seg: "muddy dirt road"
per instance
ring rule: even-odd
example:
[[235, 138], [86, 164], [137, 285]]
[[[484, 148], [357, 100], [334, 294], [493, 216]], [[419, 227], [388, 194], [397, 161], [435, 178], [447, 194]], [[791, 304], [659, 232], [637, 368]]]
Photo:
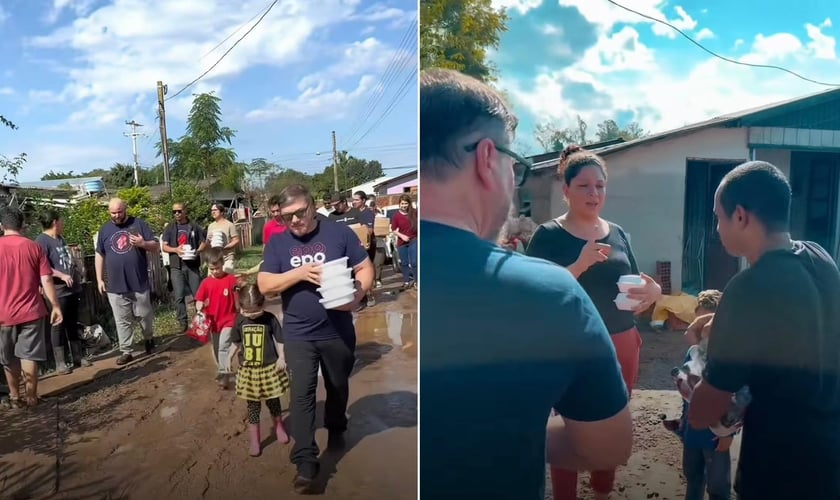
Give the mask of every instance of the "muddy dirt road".
[[[180, 338], [166, 351], [61, 396], [50, 398], [34, 410], [0, 413], [0, 493], [3, 499], [44, 498], [91, 499], [170, 499], [273, 498], [294, 496], [291, 486], [295, 470], [288, 462], [289, 445], [280, 445], [269, 436], [270, 416], [263, 408], [264, 450], [262, 457], [249, 458], [244, 402], [235, 398], [232, 391], [221, 391], [214, 383], [215, 370], [209, 345], [198, 347], [188, 339]], [[378, 305], [357, 314], [357, 363], [351, 382], [347, 444], [345, 451], [322, 453], [321, 482], [325, 498], [348, 499], [388, 498], [396, 500], [416, 498], [417, 438], [416, 292], [412, 291], [381, 297]], [[319, 428], [316, 439], [323, 450], [326, 443], [326, 431]], [[319, 419], [325, 394], [319, 386]]]
[[[670, 419], [679, 416], [681, 408], [681, 400], [673, 385], [669, 371], [681, 361], [687, 348], [680, 332], [642, 332], [643, 342], [639, 378], [637, 386], [633, 392], [631, 403], [634, 422], [634, 445], [633, 454], [627, 465], [618, 469], [613, 500], [672, 500], [683, 499], [685, 495], [685, 484], [682, 474], [682, 447], [677, 437], [662, 427], [659, 415], [665, 413]], [[582, 473], [579, 478], [579, 498], [587, 500], [594, 498], [588, 484], [588, 474]], [[731, 448], [733, 478], [741, 437], [736, 437]], [[551, 499], [550, 492], [550, 482], [547, 478], [547, 500]]]

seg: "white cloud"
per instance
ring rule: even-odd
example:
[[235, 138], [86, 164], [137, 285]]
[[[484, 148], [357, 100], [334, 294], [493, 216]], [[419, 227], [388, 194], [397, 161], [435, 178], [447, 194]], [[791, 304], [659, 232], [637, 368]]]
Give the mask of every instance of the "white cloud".
[[714, 38], [715, 35], [713, 31], [708, 28], [703, 28], [696, 34], [695, 39], [697, 41], [701, 41], [706, 39], [710, 39]]
[[9, 14], [4, 10], [2, 6], [0, 6], [0, 25], [2, 25], [5, 21], [9, 19]]
[[811, 40], [807, 45], [809, 50], [811, 50], [814, 56], [819, 59], [833, 60], [837, 57], [835, 51], [836, 39], [821, 32], [821, 27], [829, 27], [831, 26], [830, 19], [826, 19], [827, 26], [825, 22], [820, 26], [816, 26], [811, 24], [806, 24], [806, 29], [808, 36]]
[[[671, 20], [665, 20], [672, 26], [684, 32], [694, 30], [697, 26], [697, 21], [690, 16], [681, 6], [676, 6], [675, 8], [678, 18]], [[655, 35], [664, 36], [671, 39], [675, 39], [678, 35], [677, 31], [670, 27], [661, 23], [656, 23], [652, 25], [652, 29]]]
[[[354, 103], [367, 92], [373, 90], [380, 91], [384, 89], [374, 89], [378, 75], [382, 75], [393, 61], [394, 77], [385, 83], [394, 88], [398, 87], [411, 70], [416, 67], [416, 53], [405, 51], [398, 52], [372, 37], [353, 43], [343, 48], [340, 61], [322, 71], [305, 76], [297, 85], [301, 94], [296, 100], [277, 96], [260, 109], [250, 111], [245, 116], [250, 119], [260, 121], [268, 119], [302, 119], [328, 115], [337, 118], [348, 112]], [[334, 82], [353, 80], [356, 85], [354, 90], [342, 90]], [[364, 75], [358, 81], [354, 80], [355, 75]]]
[[328, 113], [334, 118], [340, 118], [346, 115], [352, 103], [364, 95], [374, 87], [374, 76], [363, 76], [359, 81], [357, 87], [352, 91], [330, 88], [325, 81], [313, 78], [304, 79], [298, 87], [301, 92], [297, 98], [291, 99], [280, 97], [275, 98], [261, 109], [249, 111], [246, 115], [247, 119], [258, 121], [281, 119], [298, 120], [321, 117]]
[[[502, 75], [499, 83], [510, 95], [520, 114], [526, 113], [533, 116], [537, 123], [550, 120], [561, 126], [571, 126], [578, 114], [592, 126], [605, 119], [615, 119], [617, 114], [629, 112], [646, 130], [661, 131], [701, 121], [716, 116], [820, 91], [826, 87], [809, 83], [779, 71], [735, 65], [698, 52], [685, 55], [698, 61], [686, 67], [685, 60], [676, 65], [639, 41], [638, 32], [631, 26], [623, 26], [618, 32], [601, 32], [597, 42], [574, 63], [562, 70], [544, 71], [527, 82]], [[810, 23], [804, 28], [809, 40], [802, 40], [790, 33], [756, 34], [746, 55], [732, 56], [744, 62], [779, 65], [816, 79], [840, 83], [840, 64], [835, 55], [835, 40]], [[569, 85], [589, 83], [599, 95], [576, 101], [568, 98]], [[598, 9], [604, 10], [603, 2], [586, 3], [590, 16]], [[533, 130], [521, 130], [520, 137], [530, 140]], [[740, 39], [734, 46], [746, 45]]]
[[0, 87], [0, 96], [10, 96], [15, 94], [15, 90], [11, 87]]
[[[244, 29], [206, 57], [202, 58], [222, 39], [239, 28], [257, 12], [265, 8], [265, 0], [242, 0], [234, 10], [226, 0], [115, 0], [109, 5], [90, 11], [91, 2], [84, 0], [53, 0], [53, 10], [59, 12], [70, 8], [80, 15], [71, 25], [60, 27], [48, 35], [28, 39], [29, 49], [73, 49], [76, 53], [77, 66], [63, 70], [68, 81], [61, 91], [51, 96], [40, 90], [37, 97], [71, 103], [78, 109], [70, 117], [70, 123], [84, 123], [88, 126], [106, 126], [154, 109], [156, 81], [161, 80], [168, 84], [171, 94], [201, 74], [244, 33]], [[360, 0], [287, 0], [277, 4], [260, 25], [255, 29], [201, 81], [207, 88], [217, 88], [225, 81], [256, 65], [288, 66], [300, 62], [308, 62], [323, 51], [323, 32], [355, 15], [369, 18], [394, 19], [407, 13], [378, 6], [357, 14]], [[167, 112], [175, 116], [185, 116], [185, 110], [177, 98], [168, 102]], [[203, 87], [194, 87], [183, 93], [186, 99]], [[352, 66], [341, 76], [360, 75]]]
[[493, 7], [497, 9], [502, 8], [512, 11], [516, 11], [520, 14], [525, 14], [530, 10], [538, 7], [542, 4], [542, 0], [492, 0]]

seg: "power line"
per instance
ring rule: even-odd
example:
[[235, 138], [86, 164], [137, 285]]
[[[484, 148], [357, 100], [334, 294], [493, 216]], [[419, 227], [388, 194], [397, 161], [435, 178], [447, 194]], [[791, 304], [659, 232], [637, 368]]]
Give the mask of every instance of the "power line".
[[251, 18], [247, 21], [241, 25], [233, 32], [206, 53], [201, 56], [200, 60], [202, 60], [213, 52], [226, 42], [236, 34], [238, 33], [246, 26], [256, 19], [262, 13], [271, 8], [273, 3], [276, 3], [272, 1], [269, 5], [258, 12]]
[[249, 34], [256, 28], [278, 2], [278, 0], [274, 0], [258, 19], [255, 24], [250, 27], [231, 47], [227, 49], [217, 61], [198, 77], [174, 94], [164, 99], [167, 101], [176, 97], [196, 83], [210, 72]]
[[[372, 86], [369, 97], [361, 109], [360, 115], [352, 124], [350, 131], [342, 138], [346, 138], [346, 143], [350, 143], [363, 127], [365, 123], [387, 92], [388, 88], [399, 74], [406, 68], [410, 60], [414, 60], [416, 65], [417, 31], [417, 19], [415, 15], [414, 21], [409, 25], [387, 67], [381, 75], [376, 85]], [[382, 90], [377, 92], [378, 88]]]
[[773, 69], [785, 72], [805, 81], [816, 84], [829, 87], [840, 87], [840, 84], [823, 82], [806, 77], [796, 72], [780, 66], [763, 64], [750, 63], [736, 60], [720, 55], [706, 47], [669, 22], [642, 13], [620, 4], [612, 0], [606, 0], [607, 2], [627, 11], [642, 17], [664, 25], [672, 29], [701, 49], [711, 55], [726, 62], [744, 66], [759, 68]]
[[385, 120], [402, 100], [408, 92], [411, 83], [414, 82], [418, 72], [416, 67], [413, 72], [405, 79], [397, 91], [395, 96], [375, 121], [350, 147], [351, 148], [359, 143]]
[[[415, 148], [417, 147], [417, 142], [406, 143], [353, 148], [352, 151], [348, 151], [348, 153], [363, 151], [369, 151], [375, 153], [382, 153], [393, 152]], [[303, 152], [276, 154], [272, 154], [271, 158], [280, 160], [287, 159], [287, 160], [306, 157], [321, 155], [326, 154], [326, 149], [322, 151]]]

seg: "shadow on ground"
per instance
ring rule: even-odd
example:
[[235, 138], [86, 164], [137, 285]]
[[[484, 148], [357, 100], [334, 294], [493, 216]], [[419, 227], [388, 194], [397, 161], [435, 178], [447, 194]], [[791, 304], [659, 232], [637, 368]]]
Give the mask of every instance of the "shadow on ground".
[[[384, 394], [376, 394], [362, 397], [349, 406], [348, 411], [351, 416], [345, 436], [345, 447], [341, 450], [327, 450], [322, 453], [320, 459], [320, 473], [315, 484], [315, 491], [321, 493], [325, 492], [328, 482], [337, 471], [337, 466], [347, 453], [367, 437], [395, 428], [409, 428], [417, 426], [417, 393], [409, 391], [395, 391]], [[319, 402], [319, 407], [324, 404]]]

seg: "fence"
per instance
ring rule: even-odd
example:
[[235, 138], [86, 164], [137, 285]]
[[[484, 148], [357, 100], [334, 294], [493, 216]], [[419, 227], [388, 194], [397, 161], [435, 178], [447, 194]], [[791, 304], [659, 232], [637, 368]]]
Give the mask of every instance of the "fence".
[[[85, 324], [101, 323], [103, 317], [110, 317], [110, 307], [107, 298], [104, 294], [99, 293], [95, 269], [95, 255], [84, 256], [81, 246], [69, 246], [71, 255], [82, 276], [82, 301], [79, 319]], [[147, 252], [149, 283], [153, 300], [164, 301], [169, 300], [168, 279], [159, 252]]]

